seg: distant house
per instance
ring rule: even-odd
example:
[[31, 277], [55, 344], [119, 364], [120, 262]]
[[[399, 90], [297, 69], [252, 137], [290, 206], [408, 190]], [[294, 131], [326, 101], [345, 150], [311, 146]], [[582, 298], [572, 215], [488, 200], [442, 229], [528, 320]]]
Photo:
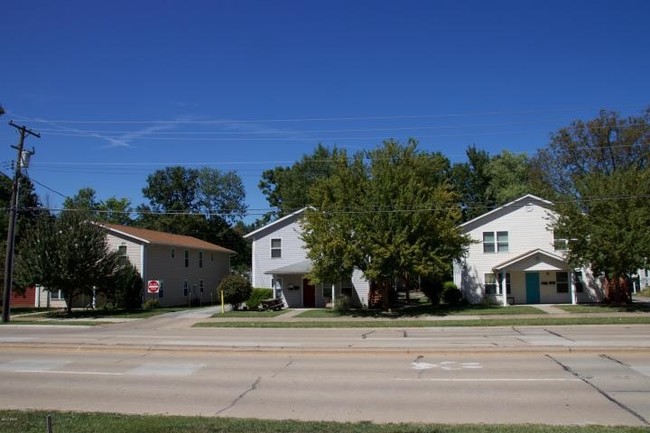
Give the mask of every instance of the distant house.
[[564, 260], [568, 240], [555, 238], [550, 225], [556, 215], [551, 202], [532, 195], [526, 195], [463, 224], [459, 227], [474, 240], [463, 258], [454, 263], [454, 282], [461, 290], [465, 298], [475, 304], [486, 300], [502, 304], [573, 303], [602, 301], [604, 294], [598, 280], [588, 268], [574, 269]]
[[[228, 275], [230, 270], [230, 256], [234, 252], [226, 248], [191, 237], [127, 226], [112, 224], [101, 224], [107, 230], [107, 241], [110, 248], [124, 254], [138, 270], [145, 284], [145, 300], [154, 298], [159, 300], [161, 306], [170, 306], [206, 303], [217, 300], [216, 289], [222, 279]], [[162, 283], [158, 294], [154, 295], [147, 293], [146, 286], [148, 280], [157, 280]]]
[[312, 263], [307, 257], [307, 253], [304, 242], [301, 237], [302, 229], [300, 221], [306, 209], [302, 209], [268, 224], [244, 236], [252, 241], [252, 286], [258, 288], [273, 288], [275, 298], [283, 299], [286, 306], [310, 308], [317, 307], [323, 307], [334, 302], [337, 298], [343, 295], [349, 296], [353, 304], [360, 305], [367, 305], [369, 285], [360, 272], [355, 272], [348, 280], [315, 284], [309, 280], [309, 274], [312, 269]]
[[[161, 287], [157, 295], [148, 294], [145, 288], [144, 299], [158, 299], [161, 306], [171, 306], [217, 302], [216, 289], [221, 280], [230, 273], [230, 256], [234, 251], [191, 237], [132, 227], [113, 224], [102, 224], [107, 233], [107, 241], [111, 250], [119, 251], [128, 258], [137, 269], [146, 286], [148, 280], [157, 280], [161, 282]], [[22, 295], [12, 290], [11, 307], [39, 307], [64, 308], [66, 305], [62, 291], [51, 292], [38, 285], [34, 287], [28, 287]], [[93, 305], [93, 296], [85, 295], [75, 300], [75, 307], [84, 307]]]

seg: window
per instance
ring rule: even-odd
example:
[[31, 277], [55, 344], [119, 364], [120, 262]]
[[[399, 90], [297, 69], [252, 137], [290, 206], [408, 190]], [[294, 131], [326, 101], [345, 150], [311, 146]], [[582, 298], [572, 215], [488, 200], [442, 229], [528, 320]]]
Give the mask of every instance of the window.
[[201, 250], [199, 253], [199, 268], [202, 268], [203, 266], [203, 253]]
[[331, 299], [332, 295], [332, 284], [328, 282], [324, 282], [323, 284], [322, 282], [322, 289], [323, 297]]
[[186, 250], [184, 252], [184, 265], [186, 268], [189, 267], [189, 252], [190, 251]]
[[204, 280], [199, 280], [199, 289], [201, 294], [203, 294], [204, 284]]
[[175, 258], [175, 248], [171, 248], [170, 253], [172, 259]]
[[274, 292], [274, 297], [279, 298], [282, 296], [282, 289], [283, 283], [282, 278], [272, 278], [271, 281], [271, 287], [273, 288]]
[[568, 240], [569, 239], [557, 237], [560, 235], [557, 235], [554, 231], [553, 236], [554, 236], [553, 243], [554, 250], [559, 251], [566, 251], [568, 248]]
[[183, 290], [184, 296], [188, 296], [188, 280], [184, 280], [183, 285]]
[[556, 272], [556, 285], [557, 293], [568, 293], [569, 291], [569, 285], [568, 272]]
[[64, 293], [60, 290], [50, 291], [50, 299], [64, 299], [65, 297]]
[[271, 239], [271, 258], [281, 258], [282, 254], [281, 253], [281, 239]]
[[488, 294], [496, 294], [497, 283], [495, 275], [492, 273], [485, 273], [484, 276], [485, 285], [484, 286], [486, 296]]
[[584, 292], [584, 288], [585, 286], [582, 271], [575, 271], [573, 275], [574, 279], [574, 283], [576, 288], [576, 293], [580, 293]]
[[505, 252], [509, 251], [508, 231], [499, 231], [497, 232], [483, 232], [483, 247], [484, 253]]
[[[511, 294], [511, 277], [510, 273], [506, 273], [506, 294]], [[499, 291], [502, 295], [503, 292], [502, 283], [501, 279], [499, 279]]]
[[127, 246], [125, 245], [120, 245], [118, 248], [118, 254], [122, 256], [126, 256], [127, 254]]

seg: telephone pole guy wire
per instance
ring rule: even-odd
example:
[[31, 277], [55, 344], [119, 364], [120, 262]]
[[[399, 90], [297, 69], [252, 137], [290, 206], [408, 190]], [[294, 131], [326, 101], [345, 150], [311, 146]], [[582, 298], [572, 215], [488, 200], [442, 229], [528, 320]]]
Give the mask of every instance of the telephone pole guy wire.
[[10, 212], [8, 228], [5, 267], [3, 299], [2, 316], [2, 322], [7, 323], [10, 319], [10, 307], [14, 258], [15, 240], [15, 226], [16, 226], [20, 179], [22, 174], [22, 168], [28, 166], [29, 158], [35, 153], [33, 149], [30, 151], [24, 151], [24, 142], [27, 136], [32, 136], [40, 138], [40, 134], [32, 131], [24, 126], [19, 126], [10, 120], [9, 125], [17, 129], [20, 134], [18, 146], [10, 146], [17, 150], [17, 159], [15, 165], [15, 172], [12, 187], [12, 193], [9, 211]]

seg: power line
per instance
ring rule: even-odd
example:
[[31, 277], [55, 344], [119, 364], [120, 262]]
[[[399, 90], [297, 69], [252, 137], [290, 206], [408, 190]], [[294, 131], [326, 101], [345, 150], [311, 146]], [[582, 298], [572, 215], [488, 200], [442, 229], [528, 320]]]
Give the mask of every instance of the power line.
[[[59, 124], [152, 124], [156, 125], [203, 124], [272, 123], [340, 121], [373, 120], [410, 119], [463, 117], [478, 116], [513, 115], [569, 112], [598, 109], [603, 108], [590, 106], [591, 107], [576, 107], [560, 109], [543, 109], [512, 111], [463, 112], [453, 113], [431, 114], [397, 115], [373, 116], [351, 116], [329, 117], [296, 118], [274, 119], [226, 119], [192, 120], [187, 119], [181, 120], [62, 120], [31, 118], [19, 118], [20, 120], [33, 122]], [[635, 108], [648, 106], [640, 103], [638, 104], [631, 104], [622, 106], [621, 108]]]

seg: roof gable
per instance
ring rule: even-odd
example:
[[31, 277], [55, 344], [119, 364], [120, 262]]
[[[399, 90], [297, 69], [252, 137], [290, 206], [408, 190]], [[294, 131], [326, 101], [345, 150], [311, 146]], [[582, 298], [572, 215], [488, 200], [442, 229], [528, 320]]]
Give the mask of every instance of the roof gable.
[[304, 213], [307, 208], [306, 207], [301, 209], [263, 226], [243, 236], [246, 239], [250, 239], [254, 240], [274, 231], [281, 227], [293, 222], [299, 218]]
[[467, 232], [512, 212], [527, 206], [536, 205], [552, 211], [553, 204], [549, 201], [530, 194], [526, 195], [483, 214], [471, 220], [464, 223], [459, 226], [463, 231]]
[[512, 269], [522, 271], [537, 271], [550, 269], [561, 270], [566, 269], [568, 266], [564, 258], [555, 254], [538, 248], [524, 253], [512, 258], [493, 267], [494, 271], [508, 270]]
[[179, 235], [163, 232], [140, 228], [106, 223], [101, 224], [108, 232], [112, 234], [129, 238], [139, 243], [155, 245], [161, 245], [173, 247], [188, 248], [208, 251], [230, 253], [234, 253], [234, 251], [228, 249], [190, 236]]

